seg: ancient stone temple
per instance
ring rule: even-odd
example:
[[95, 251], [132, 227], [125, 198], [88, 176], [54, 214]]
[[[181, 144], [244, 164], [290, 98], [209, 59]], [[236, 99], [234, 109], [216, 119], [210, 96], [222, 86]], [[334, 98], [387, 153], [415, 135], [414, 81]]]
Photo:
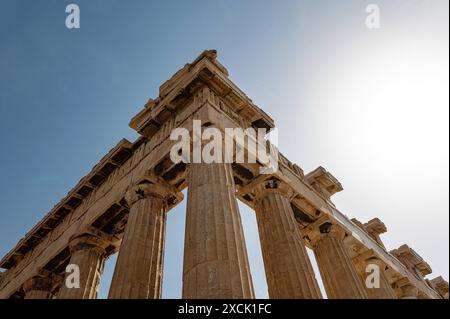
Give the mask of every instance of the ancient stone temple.
[[[167, 213], [183, 199], [182, 191], [187, 187], [187, 200], [182, 298], [255, 298], [238, 203], [238, 199], [255, 210], [270, 298], [323, 298], [306, 249], [313, 249], [328, 298], [448, 298], [448, 283], [440, 277], [430, 280], [424, 278], [432, 269], [414, 250], [405, 245], [391, 252], [386, 249], [380, 237], [388, 229], [377, 217], [365, 223], [349, 219], [335, 207], [330, 197], [344, 189], [337, 179], [322, 166], [307, 174], [278, 152], [278, 169], [271, 174], [261, 173], [259, 162], [250, 163], [173, 163], [170, 153], [175, 141], [169, 138], [173, 129], [182, 127], [192, 132], [193, 120], [201, 120], [203, 127], [214, 127], [222, 131], [228, 128], [275, 128], [274, 121], [258, 107], [229, 79], [227, 69], [217, 61], [216, 51], [205, 51], [194, 61], [186, 65], [160, 87], [159, 95], [155, 100], [150, 99], [141, 112], [131, 120], [130, 126], [141, 135], [136, 141], [122, 140], [101, 159], [98, 163], [0, 262], [0, 298], [95, 298], [105, 262], [115, 252], [118, 256], [108, 298], [161, 298]], [[79, 288], [67, 286], [68, 267], [75, 264], [79, 270]]]

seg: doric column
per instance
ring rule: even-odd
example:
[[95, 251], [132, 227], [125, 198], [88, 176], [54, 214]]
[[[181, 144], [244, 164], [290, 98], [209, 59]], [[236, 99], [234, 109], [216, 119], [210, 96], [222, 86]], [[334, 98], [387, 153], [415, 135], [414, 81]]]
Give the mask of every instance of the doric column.
[[53, 290], [55, 286], [55, 282], [54, 278], [46, 277], [33, 277], [24, 283], [23, 287], [25, 294], [25, 299], [53, 299]]
[[258, 226], [270, 298], [285, 298], [318, 299], [322, 298], [317, 281], [295, 218], [290, 201], [293, 194], [289, 186], [277, 180], [273, 179], [259, 183], [255, 189], [255, 198], [254, 205]]
[[202, 298], [221, 298], [225, 299], [240, 298], [254, 298], [254, 293], [240, 215], [235, 194], [235, 186], [232, 173], [231, 165], [214, 163], [210, 164], [190, 164], [188, 168], [189, 172], [186, 223], [183, 280], [183, 298], [197, 299]]
[[357, 270], [363, 281], [369, 299], [397, 299], [395, 292], [390, 283], [386, 275], [386, 264], [380, 259], [373, 255], [373, 251], [369, 251], [353, 259]]
[[345, 231], [339, 226], [328, 221], [314, 227], [308, 235], [311, 242], [324, 285], [329, 299], [367, 299], [368, 297], [361, 279], [350, 257], [346, 246], [343, 240], [345, 236]]
[[[108, 245], [106, 241], [96, 236], [88, 234], [84, 234], [72, 240], [69, 245], [71, 256], [69, 264], [77, 266], [79, 270], [79, 288], [73, 287], [68, 287], [67, 283], [68, 277], [63, 281], [58, 297], [60, 299], [95, 299], [97, 296], [98, 288], [105, 261], [106, 260], [105, 249]], [[75, 273], [68, 272], [67, 276], [73, 276]]]
[[109, 293], [109, 299], [154, 299], [161, 298], [162, 288], [163, 263], [166, 219], [166, 199], [171, 193], [170, 188], [162, 183], [155, 182], [136, 185], [127, 192], [125, 198], [130, 208], [129, 214], [114, 273]]

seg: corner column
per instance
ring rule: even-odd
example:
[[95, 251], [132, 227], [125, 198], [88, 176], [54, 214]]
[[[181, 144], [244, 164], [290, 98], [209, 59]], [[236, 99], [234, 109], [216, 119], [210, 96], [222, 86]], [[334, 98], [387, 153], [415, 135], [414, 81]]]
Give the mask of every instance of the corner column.
[[188, 195], [187, 204], [183, 280], [183, 290], [182, 297], [190, 299], [247, 299], [254, 298], [254, 293], [241, 221], [235, 193], [235, 186], [232, 173], [231, 165], [215, 163], [208, 164], [202, 163], [189, 165]]
[[324, 221], [308, 235], [310, 240], [327, 294], [328, 298], [333, 299], [369, 299], [362, 281], [356, 269], [350, 257], [344, 242], [345, 232], [341, 227], [329, 221]]
[[277, 180], [273, 179], [260, 183], [255, 189], [255, 209], [260, 239], [270, 298], [283, 298], [318, 299], [322, 297], [315, 275], [295, 218], [290, 201], [293, 194], [290, 188], [285, 184]]
[[69, 245], [71, 256], [69, 264], [78, 266], [79, 272], [79, 288], [75, 288], [68, 287], [67, 282], [74, 273], [68, 273], [62, 284], [58, 295], [58, 299], [95, 299], [97, 296], [98, 289], [106, 258], [106, 247], [108, 247], [108, 243], [99, 237], [88, 234], [84, 234], [72, 240]]
[[166, 220], [166, 197], [170, 194], [169, 188], [159, 183], [144, 183], [133, 187], [127, 192], [125, 199], [130, 207], [130, 211], [114, 272], [108, 298], [113, 299], [156, 299], [161, 298], [162, 288], [163, 262]]

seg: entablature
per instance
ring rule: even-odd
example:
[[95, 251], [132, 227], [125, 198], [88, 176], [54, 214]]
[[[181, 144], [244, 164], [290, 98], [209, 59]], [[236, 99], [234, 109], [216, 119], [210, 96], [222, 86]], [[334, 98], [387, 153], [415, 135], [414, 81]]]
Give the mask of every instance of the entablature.
[[10, 251], [0, 262], [0, 268], [9, 269], [16, 265], [27, 253], [34, 249], [35, 246], [39, 244], [44, 237], [54, 229], [75, 209], [98, 187], [101, 185], [112, 172], [123, 164], [131, 155], [133, 151], [133, 144], [124, 138], [100, 160], [98, 164], [94, 166], [90, 173], [81, 179], [73, 189], [69, 191], [68, 195], [64, 198], [30, 231], [19, 241], [15, 248]]
[[214, 50], [205, 51], [192, 63], [187, 65], [176, 73], [172, 78], [160, 87], [160, 95], [156, 100], [150, 99], [141, 111], [130, 121], [130, 127], [148, 138], [152, 137], [169, 118], [176, 112], [180, 112], [189, 100], [199, 88], [206, 86], [209, 88], [240, 116], [250, 123], [253, 127], [271, 129], [275, 126], [273, 120], [263, 111], [252, 102], [228, 77], [228, 73], [224, 67], [216, 60], [217, 54]]
[[390, 253], [396, 257], [411, 271], [419, 276], [424, 277], [427, 275], [432, 273], [432, 270], [429, 264], [425, 262], [423, 258], [411, 248], [405, 244], [398, 248], [391, 251]]
[[306, 175], [305, 177], [309, 184], [317, 191], [322, 194], [325, 198], [329, 200], [332, 195], [343, 190], [343, 188], [339, 181], [330, 173], [321, 166]]

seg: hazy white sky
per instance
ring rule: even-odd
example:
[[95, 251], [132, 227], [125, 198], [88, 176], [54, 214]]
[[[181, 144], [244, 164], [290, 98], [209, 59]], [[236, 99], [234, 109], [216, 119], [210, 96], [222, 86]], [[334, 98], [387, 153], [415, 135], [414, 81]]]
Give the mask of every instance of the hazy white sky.
[[[308, 171], [320, 164], [330, 170], [343, 184], [345, 191], [335, 196], [335, 202], [341, 211], [364, 222], [378, 216], [387, 226], [389, 232], [382, 237], [389, 250], [406, 243], [418, 252], [435, 270], [431, 277], [442, 273], [448, 280], [449, 241], [448, 170], [448, 132], [449, 128], [448, 71], [448, 12], [435, 3], [414, 1], [405, 4], [397, 11], [382, 10], [383, 20], [381, 29], [374, 33], [362, 29], [348, 37], [344, 35], [338, 36], [339, 44], [331, 48], [333, 57], [315, 64], [307, 91], [295, 86], [302, 73], [301, 67], [295, 68], [290, 77], [290, 84], [283, 88], [288, 96], [278, 103], [290, 103], [293, 114], [288, 117], [278, 116], [281, 149]], [[284, 140], [283, 126], [288, 137]]]
[[[231, 79], [274, 119], [279, 131], [280, 151], [308, 172], [322, 165], [338, 178], [345, 189], [333, 198], [340, 211], [363, 222], [378, 216], [386, 225], [389, 232], [381, 237], [389, 250], [407, 243], [429, 263], [435, 272], [430, 277], [441, 275], [449, 279], [449, 170], [448, 20], [449, 4], [447, 0], [313, 1], [290, 0], [278, 1], [201, 1], [96, 1], [78, 0], [81, 11], [81, 30], [69, 31], [64, 27], [65, 4], [55, 0], [32, 2], [5, 0], [0, 3], [0, 141], [5, 156], [0, 157], [0, 194], [2, 201], [0, 232], [0, 255], [4, 255], [68, 192], [117, 141], [124, 137], [134, 141], [136, 135], [128, 126], [129, 119], [137, 113], [148, 98], [157, 96], [158, 87], [176, 71], [205, 49], [214, 48], [218, 50], [220, 60], [229, 70]], [[175, 298], [181, 295], [185, 202], [169, 213], [167, 233], [164, 284], [164, 296]], [[254, 213], [241, 204], [241, 211], [257, 297], [267, 297], [267, 292]], [[381, 11], [381, 29], [368, 30], [364, 23], [367, 3], [377, 3]], [[108, 262], [101, 285], [100, 297], [106, 296], [115, 260], [113, 256]]]
[[[378, 216], [386, 225], [389, 231], [381, 237], [390, 251], [405, 243], [414, 249], [430, 264], [434, 271], [431, 277], [442, 275], [448, 280], [449, 264], [448, 132], [449, 128], [448, 2], [408, 1], [378, 2], [381, 10], [381, 30], [370, 30], [364, 27], [362, 6], [353, 1], [343, 1], [341, 7], [314, 13], [321, 18], [313, 21], [306, 18], [307, 13], [299, 9], [299, 17], [290, 28], [298, 28], [298, 41], [294, 41], [295, 35], [290, 38], [289, 50], [280, 51], [274, 65], [268, 64], [256, 73], [247, 73], [245, 66], [249, 61], [243, 58], [242, 66], [224, 63], [229, 68], [231, 78], [262, 108], [274, 118], [279, 131], [279, 144], [281, 152], [308, 172], [322, 164], [343, 183], [344, 191], [334, 196], [334, 201], [339, 209], [350, 218], [356, 218], [363, 222]], [[256, 271], [255, 288], [260, 297], [267, 295], [262, 280], [258, 242], [254, 235], [257, 230], [252, 212], [242, 204], [241, 206], [254, 276]], [[319, 32], [321, 37], [313, 38]]]
[[[434, 268], [434, 275], [443, 274], [448, 280], [449, 242], [449, 205], [448, 188], [449, 142], [448, 5], [440, 6], [437, 2], [423, 1], [410, 1], [391, 11], [382, 8], [382, 28], [374, 32], [362, 29], [353, 33], [339, 36], [339, 44], [331, 48], [334, 56], [316, 64], [315, 72], [310, 72], [310, 83], [307, 91], [295, 86], [303, 69], [294, 67], [289, 84], [285, 88], [287, 96], [285, 102], [291, 101], [292, 116], [287, 117], [279, 116], [281, 149], [308, 171], [320, 164], [330, 170], [343, 184], [345, 190], [334, 198], [339, 209], [350, 217], [355, 217], [364, 222], [378, 216], [387, 226], [389, 232], [382, 237], [389, 250], [406, 243], [418, 252]], [[287, 129], [288, 138], [284, 140], [283, 127]]]

